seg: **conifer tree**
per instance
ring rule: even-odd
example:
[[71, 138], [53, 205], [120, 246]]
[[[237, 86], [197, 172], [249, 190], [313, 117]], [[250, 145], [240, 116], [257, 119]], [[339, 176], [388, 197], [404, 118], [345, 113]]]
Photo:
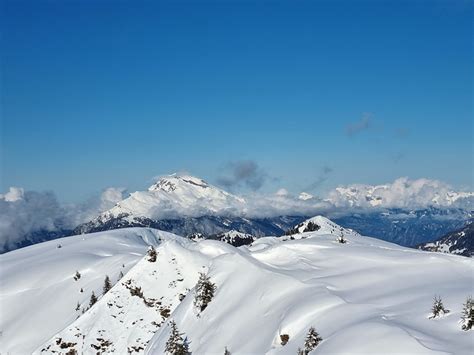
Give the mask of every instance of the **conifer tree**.
[[80, 292], [83, 293], [83, 288], [82, 289], [81, 287]]
[[304, 354], [307, 355], [318, 346], [318, 344], [323, 340], [313, 327], [311, 327], [308, 332], [307, 336], [305, 340], [304, 349]]
[[89, 305], [91, 307], [97, 302], [97, 298], [94, 292], [93, 290], [90, 298]]
[[111, 285], [110, 279], [108, 275], [107, 274], [104, 280], [103, 292], [104, 296], [112, 287], [112, 283]]
[[462, 330], [463, 330], [467, 331], [472, 329], [474, 325], [474, 300], [472, 297], [468, 297], [465, 303], [464, 303], [462, 312], [461, 316]]
[[224, 355], [231, 355], [231, 353], [227, 348], [226, 346], [224, 350]]
[[153, 246], [149, 246], [147, 253], [148, 257], [148, 261], [151, 262], [156, 262], [157, 257], [157, 253], [155, 248]]
[[80, 275], [79, 271], [76, 270], [76, 272], [73, 278], [74, 278], [75, 281], [79, 280], [81, 277], [81, 273]]
[[194, 301], [194, 306], [201, 312], [205, 310], [205, 309], [211, 301], [214, 296], [214, 291], [215, 293], [216, 288], [215, 284], [210, 281], [210, 278], [203, 273], [200, 273], [200, 276], [196, 286], [196, 291]]
[[344, 236], [342, 232], [341, 233], [340, 235], [337, 239], [337, 241], [342, 244], [346, 243], [347, 242], [344, 238]]
[[118, 281], [122, 279], [124, 276], [123, 272], [121, 271], [120, 271], [118, 279]]
[[443, 314], [446, 314], [450, 312], [449, 310], [445, 309], [445, 308], [442, 301], [440, 297], [435, 296], [432, 308], [432, 316], [430, 316], [430, 319], [436, 318], [441, 316], [441, 312]]
[[75, 309], [77, 311], [81, 310], [80, 309], [80, 305], [78, 301]]
[[174, 320], [170, 322], [171, 329], [170, 336], [166, 344], [165, 348], [165, 352], [171, 355], [186, 355], [190, 354], [189, 351], [189, 346], [186, 338], [182, 338], [183, 333], [180, 333]]

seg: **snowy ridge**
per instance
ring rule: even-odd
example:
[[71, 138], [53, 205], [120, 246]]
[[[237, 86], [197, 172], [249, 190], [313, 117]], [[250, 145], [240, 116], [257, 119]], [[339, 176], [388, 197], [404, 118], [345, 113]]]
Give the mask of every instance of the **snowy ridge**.
[[[193, 310], [192, 297], [187, 296], [170, 316], [189, 339], [191, 351], [198, 354], [219, 354], [226, 346], [232, 354], [294, 354], [302, 344], [310, 326], [315, 326], [324, 340], [315, 353], [332, 354], [423, 354], [445, 353], [469, 354], [474, 344], [472, 337], [460, 330], [458, 321], [462, 303], [469, 292], [474, 264], [467, 259], [422, 253], [370, 238], [349, 235], [347, 244], [336, 243], [334, 234], [307, 232], [308, 238], [284, 241], [284, 238], [261, 238], [245, 249], [247, 253], [227, 253], [213, 260], [209, 268], [209, 275], [217, 287], [215, 298], [198, 318]], [[428, 319], [432, 296], [440, 291], [446, 303], [453, 306], [449, 316], [435, 321]], [[169, 335], [168, 325], [157, 332], [146, 350], [146, 354], [161, 354]], [[286, 345], [282, 345], [280, 335], [287, 334], [290, 339]], [[427, 274], [437, 275], [437, 278], [426, 278]], [[230, 299], [239, 300], [234, 304]]]
[[[344, 237], [351, 236], [359, 236], [359, 234], [353, 230], [344, 228], [333, 222], [327, 218], [322, 216], [316, 216], [300, 223], [293, 228], [289, 230], [286, 234], [291, 235], [304, 233], [317, 232], [317, 235], [321, 234], [338, 235], [338, 236], [343, 235]], [[314, 236], [314, 233], [311, 235]]]
[[198, 278], [198, 274], [208, 263], [207, 258], [198, 252], [192, 253], [187, 248], [191, 242], [183, 238], [176, 238], [172, 240], [165, 240], [157, 249], [156, 261], [151, 261], [147, 255], [138, 263], [107, 293], [89, 310], [69, 326], [37, 349], [34, 353], [41, 354], [65, 351], [75, 351], [81, 354], [94, 354], [98, 352], [108, 353], [113, 352], [142, 353], [151, 338], [190, 289], [194, 287]]
[[[459, 321], [462, 304], [472, 290], [474, 263], [472, 259], [444, 254], [436, 254], [405, 248], [346, 230], [326, 218], [318, 216], [304, 222], [307, 227], [312, 222], [318, 230], [280, 237], [263, 237], [248, 245], [237, 248], [219, 241], [205, 240], [195, 242], [170, 234], [143, 228], [124, 229], [117, 231], [76, 236], [21, 249], [1, 256], [2, 305], [8, 310], [1, 320], [2, 339], [0, 352], [19, 354], [39, 353], [72, 354], [73, 350], [83, 354], [110, 353], [162, 354], [169, 335], [169, 321], [174, 319], [180, 331], [186, 334], [192, 354], [222, 354], [225, 346], [233, 354], [293, 354], [302, 346], [309, 327], [314, 326], [324, 340], [314, 353], [327, 354], [470, 354], [474, 345], [471, 333], [460, 329]], [[195, 285], [199, 272], [206, 272], [216, 287], [216, 292], [205, 310], [199, 314], [194, 305]], [[100, 295], [105, 273], [115, 282], [117, 274], [123, 268], [125, 275], [115, 286], [83, 314], [74, 310], [78, 300], [82, 307], [87, 306], [91, 290]], [[434, 295], [440, 295], [451, 313], [439, 319], [428, 319]], [[145, 255], [148, 245], [155, 245], [157, 254], [155, 262]], [[76, 268], [83, 275], [79, 281], [72, 280]], [[20, 266], [19, 253], [28, 266], [24, 271]], [[288, 342], [283, 346], [281, 335], [288, 335]], [[344, 244], [337, 242], [342, 233], [346, 240]], [[77, 290], [84, 286], [84, 294]]]
[[[125, 274], [143, 257], [149, 245], [158, 245], [160, 236], [173, 237], [169, 233], [143, 228], [133, 228], [69, 237], [42, 243], [0, 255], [0, 278], [1, 282], [0, 301], [1, 308], [0, 329], [2, 335], [0, 343], [0, 354], [30, 354], [35, 348], [66, 327], [81, 315], [81, 311], [88, 303], [93, 290], [99, 297], [106, 274], [115, 283], [121, 272]], [[81, 277], [78, 281], [73, 280], [76, 271], [80, 271]], [[81, 304], [81, 310], [75, 311], [77, 303]]]

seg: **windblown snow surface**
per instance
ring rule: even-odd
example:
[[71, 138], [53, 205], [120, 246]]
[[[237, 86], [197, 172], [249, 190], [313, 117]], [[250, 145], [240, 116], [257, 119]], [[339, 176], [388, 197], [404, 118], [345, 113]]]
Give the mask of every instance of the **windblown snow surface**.
[[[169, 334], [169, 320], [175, 320], [180, 331], [186, 334], [192, 354], [223, 354], [225, 346], [233, 354], [294, 354], [303, 344], [308, 329], [313, 326], [325, 340], [310, 354], [471, 354], [474, 349], [473, 331], [462, 331], [459, 322], [462, 305], [468, 295], [473, 294], [474, 266], [472, 258], [409, 249], [358, 234], [340, 227], [323, 217], [310, 219], [321, 227], [317, 231], [289, 236], [260, 238], [250, 245], [237, 248], [219, 241], [205, 240], [196, 242], [167, 233], [145, 228], [135, 228], [69, 237], [17, 250], [0, 256], [1, 268], [0, 275], [1, 285], [0, 354], [63, 354], [130, 353], [163, 354]], [[200, 315], [193, 305], [194, 288], [200, 272], [206, 272], [216, 287], [215, 297]], [[101, 296], [103, 280], [106, 274], [115, 282], [121, 270], [125, 275], [88, 310], [88, 301], [92, 291]], [[428, 319], [434, 295], [441, 296], [445, 306], [452, 311], [439, 319]], [[158, 254], [155, 262], [145, 253], [149, 245], [154, 245]], [[280, 338], [284, 334], [290, 335], [288, 343], [282, 346]], [[335, 241], [342, 233], [347, 241], [344, 245]], [[76, 282], [73, 278], [76, 269], [83, 275]], [[78, 301], [81, 309], [75, 310]]]

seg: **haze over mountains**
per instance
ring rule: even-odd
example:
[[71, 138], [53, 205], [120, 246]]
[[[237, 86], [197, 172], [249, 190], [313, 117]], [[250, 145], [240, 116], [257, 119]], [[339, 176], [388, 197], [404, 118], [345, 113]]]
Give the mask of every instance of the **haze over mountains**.
[[208, 235], [235, 230], [257, 236], [280, 235], [293, 225], [312, 215], [323, 213], [341, 224], [354, 229], [366, 235], [371, 235], [403, 245], [412, 246], [431, 241], [451, 231], [462, 227], [472, 216], [474, 193], [453, 191], [448, 185], [427, 179], [411, 180], [402, 177], [391, 184], [374, 186], [358, 185], [339, 187], [329, 192], [325, 199], [304, 192], [295, 197], [282, 189], [272, 196], [255, 193], [242, 196], [234, 195], [193, 176], [173, 174], [161, 177], [145, 191], [137, 191], [122, 199], [123, 189], [106, 189], [100, 198], [72, 207], [60, 205], [52, 194], [25, 191], [19, 188], [11, 188], [9, 192], [0, 196], [0, 239], [3, 251], [66, 235], [134, 226], [148, 226], [184, 235], [199, 233]]

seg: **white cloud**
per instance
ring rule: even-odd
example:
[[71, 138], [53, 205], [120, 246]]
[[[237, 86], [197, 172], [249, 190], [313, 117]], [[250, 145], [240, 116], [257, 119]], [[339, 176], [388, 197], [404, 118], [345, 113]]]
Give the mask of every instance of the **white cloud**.
[[451, 186], [441, 181], [422, 178], [422, 179], [411, 180], [406, 177], [401, 177], [390, 183], [377, 186], [357, 184], [342, 186], [330, 191], [327, 198], [337, 207], [361, 207], [366, 208], [370, 207], [391, 208], [423, 208], [431, 206], [446, 207], [465, 207], [469, 205], [474, 197], [473, 193], [459, 192], [454, 191]]
[[287, 190], [283, 188], [280, 188], [276, 193], [277, 196], [287, 196], [289, 194]]
[[10, 187], [8, 192], [6, 194], [2, 195], [0, 193], [0, 199], [4, 199], [3, 200], [8, 202], [12, 202], [23, 199], [24, 195], [24, 189], [22, 188], [14, 187]]
[[19, 243], [23, 242], [31, 233], [42, 231], [50, 232], [67, 229], [72, 229], [81, 223], [88, 221], [93, 218], [99, 213], [112, 207], [116, 203], [122, 199], [125, 189], [121, 188], [109, 188], [103, 191], [101, 195], [86, 202], [78, 205], [60, 205], [55, 195], [51, 192], [45, 192], [25, 191], [21, 188], [11, 187], [8, 192], [0, 196], [0, 252], [8, 249]]
[[[390, 183], [376, 186], [356, 184], [337, 187], [322, 198], [314, 197], [308, 194], [293, 195], [283, 188], [272, 194], [268, 195], [253, 193], [243, 196], [245, 202], [241, 199], [230, 199], [227, 206], [215, 214], [228, 216], [269, 217], [288, 215], [300, 215], [311, 216], [319, 214], [343, 214], [355, 208], [359, 211], [388, 208], [403, 208], [414, 209], [432, 206], [473, 208], [474, 194], [467, 192], [456, 192], [447, 184], [438, 180], [423, 179], [411, 180], [403, 176]], [[107, 188], [98, 196], [78, 205], [60, 205], [53, 193], [28, 191], [18, 188], [11, 188], [8, 192], [0, 196], [0, 252], [24, 240], [25, 236], [37, 231], [55, 231], [63, 229], [71, 229], [98, 216], [98, 214], [111, 208], [124, 197], [125, 188]], [[180, 209], [179, 205], [167, 200], [156, 208], [155, 218], [173, 218], [184, 215], [197, 217], [210, 212], [202, 202], [191, 204], [186, 210]]]

